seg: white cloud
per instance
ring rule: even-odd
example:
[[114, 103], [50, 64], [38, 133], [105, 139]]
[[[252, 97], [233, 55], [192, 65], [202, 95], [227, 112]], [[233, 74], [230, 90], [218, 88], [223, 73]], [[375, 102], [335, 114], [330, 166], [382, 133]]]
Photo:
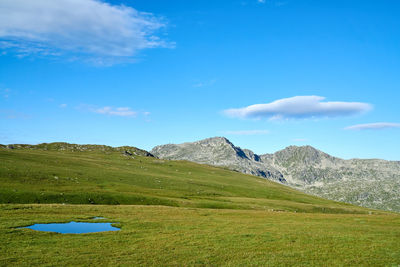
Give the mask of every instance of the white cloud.
[[67, 106], [67, 104], [60, 104], [59, 107], [62, 108], [66, 108]]
[[59, 0], [55, 1], [43, 0], [0, 0], [0, 48], [6, 51], [14, 51], [20, 56], [34, 54], [58, 56], [67, 55], [72, 59], [86, 59], [98, 62], [131, 61], [133, 56], [140, 50], [148, 48], [172, 46], [155, 35], [156, 31], [165, 26], [164, 21], [150, 13], [140, 12], [133, 8], [123, 5], [117, 6], [98, 0]]
[[268, 4], [269, 6], [273, 6], [278, 7], [286, 5], [287, 3], [286, 1], [270, 0], [269, 1], [265, 0], [258, 0], [256, 1], [260, 4]]
[[135, 117], [137, 114], [137, 112], [128, 107], [119, 107], [115, 108], [107, 106], [105, 107], [104, 107], [96, 109], [92, 109], [93, 112], [100, 114], [108, 115], [112, 116], [129, 117]]
[[400, 128], [400, 123], [393, 123], [383, 122], [380, 122], [376, 123], [359, 124], [351, 126], [344, 128], [347, 130], [376, 130], [392, 128]]
[[238, 131], [225, 131], [224, 134], [229, 135], [264, 135], [269, 133], [269, 131], [267, 130], [242, 130]]
[[367, 103], [353, 102], [322, 102], [326, 97], [316, 96], [296, 96], [294, 97], [281, 99], [265, 104], [257, 104], [241, 108], [224, 110], [224, 114], [231, 117], [242, 118], [269, 118], [273, 119], [302, 118], [332, 117], [347, 116], [363, 113], [372, 109], [372, 105]]

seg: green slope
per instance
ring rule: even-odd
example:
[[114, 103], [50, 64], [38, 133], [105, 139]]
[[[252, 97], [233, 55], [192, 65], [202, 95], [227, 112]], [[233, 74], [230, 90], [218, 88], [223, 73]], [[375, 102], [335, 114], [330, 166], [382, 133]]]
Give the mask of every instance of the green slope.
[[[131, 204], [210, 208], [281, 210], [301, 212], [342, 213], [367, 213], [367, 209], [314, 197], [267, 180], [219, 168], [182, 161], [166, 161], [144, 156], [146, 152], [129, 147], [119, 148], [114, 148], [103, 146], [80, 146], [61, 143], [32, 146], [14, 146], [14, 149], [0, 148], [0, 203], [55, 203], [78, 204]], [[133, 156], [123, 154], [128, 149]]]
[[[134, 148], [86, 147], [64, 144], [47, 144], [38, 146], [22, 146], [15, 149], [0, 148], [0, 204], [0, 266], [235, 266], [397, 266], [400, 262], [400, 216], [395, 213], [376, 211], [310, 196], [267, 180], [219, 168], [179, 161], [164, 161], [151, 157], [146, 157], [146, 152]], [[115, 223], [122, 231], [84, 234], [61, 234], [35, 231], [21, 227], [38, 223], [79, 221], [92, 222], [95, 216], [107, 218], [98, 221]], [[124, 154], [125, 149], [138, 155], [131, 156]]]

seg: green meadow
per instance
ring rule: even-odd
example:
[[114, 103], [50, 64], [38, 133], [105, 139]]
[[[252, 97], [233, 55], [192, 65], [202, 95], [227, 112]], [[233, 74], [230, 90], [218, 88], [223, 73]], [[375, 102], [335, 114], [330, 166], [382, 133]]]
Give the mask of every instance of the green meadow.
[[[114, 149], [84, 151], [30, 148], [12, 149], [0, 148], [0, 265], [60, 266], [67, 265], [115, 265], [190, 266], [194, 265], [221, 266], [398, 266], [400, 262], [400, 214], [373, 210], [311, 196], [270, 181], [220, 168], [181, 161], [168, 161], [137, 155], [128, 155]], [[107, 218], [98, 221], [111, 222], [122, 229], [117, 232], [110, 232], [83, 234], [59, 234], [19, 228], [37, 223], [80, 221], [89, 222], [96, 216]]]

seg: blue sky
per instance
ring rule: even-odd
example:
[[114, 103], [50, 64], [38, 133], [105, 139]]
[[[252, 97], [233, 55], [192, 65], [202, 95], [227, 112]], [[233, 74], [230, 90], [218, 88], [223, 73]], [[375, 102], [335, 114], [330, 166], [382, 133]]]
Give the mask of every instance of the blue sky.
[[225, 136], [237, 145], [261, 153], [273, 152], [290, 145], [311, 145], [335, 156], [346, 158], [379, 158], [400, 160], [400, 18], [400, 1], [367, 1], [255, 0], [207, 1], [165, 0], [125, 1], [66, 0], [52, 1], [2, 0], [0, 6], [0, 143], [35, 143], [61, 141], [113, 145], [131, 145], [150, 150], [154, 145], [192, 141], [214, 136]]

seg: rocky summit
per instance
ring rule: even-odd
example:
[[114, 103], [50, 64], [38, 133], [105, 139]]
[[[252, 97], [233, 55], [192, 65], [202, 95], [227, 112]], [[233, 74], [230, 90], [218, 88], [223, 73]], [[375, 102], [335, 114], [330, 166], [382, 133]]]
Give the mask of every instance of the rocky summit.
[[214, 137], [194, 142], [179, 144], [169, 144], [154, 147], [150, 153], [161, 159], [184, 160], [228, 168], [235, 171], [258, 176], [284, 184], [304, 192], [330, 199], [354, 204], [367, 207], [395, 211], [400, 211], [400, 161], [388, 161], [376, 159], [354, 159], [346, 160], [334, 157], [310, 146], [291, 146], [271, 154], [257, 155], [250, 150], [237, 147], [224, 137]]

